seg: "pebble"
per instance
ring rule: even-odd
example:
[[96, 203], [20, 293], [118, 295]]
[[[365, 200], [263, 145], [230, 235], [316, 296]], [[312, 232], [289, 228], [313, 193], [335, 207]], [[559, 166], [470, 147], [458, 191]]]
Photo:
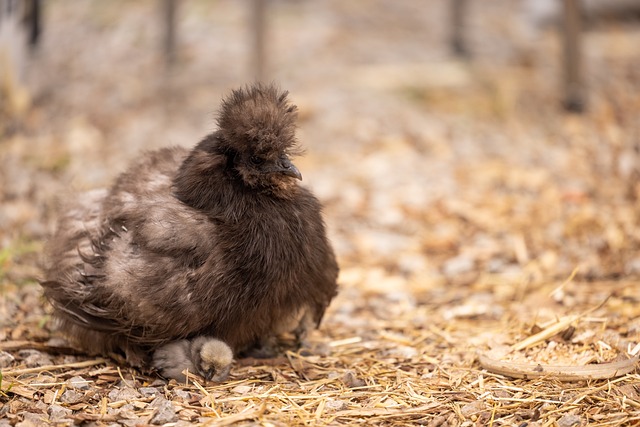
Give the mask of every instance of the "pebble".
[[140, 398], [143, 396], [133, 388], [129, 387], [125, 387], [121, 389], [114, 389], [108, 394], [108, 398], [112, 401], [131, 400], [135, 400]]
[[152, 387], [164, 387], [167, 383], [167, 381], [159, 378], [157, 378], [149, 385]]
[[67, 389], [62, 395], [60, 398], [60, 402], [64, 403], [73, 404], [77, 403], [83, 400], [84, 396], [84, 394], [79, 392], [72, 389]]
[[49, 407], [50, 406], [43, 401], [42, 400], [38, 400], [34, 407], [36, 409], [42, 412], [42, 413], [46, 413], [48, 411]]
[[348, 404], [344, 401], [343, 400], [327, 399], [327, 400], [324, 407], [326, 412], [340, 411], [348, 408]]
[[640, 257], [635, 257], [625, 263], [624, 270], [626, 274], [638, 274], [640, 271]]
[[11, 354], [4, 351], [0, 351], [0, 368], [5, 368], [10, 366], [15, 360], [15, 359]]
[[419, 352], [416, 348], [402, 345], [398, 345], [398, 346], [382, 351], [382, 355], [387, 356], [396, 357], [408, 360], [418, 356]]
[[472, 271], [475, 267], [475, 262], [471, 257], [463, 255], [459, 255], [446, 261], [443, 267], [443, 273], [448, 277]]
[[83, 377], [79, 376], [75, 376], [66, 381], [68, 387], [73, 389], [82, 390], [89, 390], [90, 388], [90, 384], [88, 384], [92, 381], [85, 380]]
[[139, 417], [136, 413], [136, 408], [131, 404], [127, 404], [119, 408], [116, 412], [121, 419], [139, 421]]
[[558, 421], [558, 426], [561, 427], [571, 427], [580, 425], [581, 421], [579, 415], [567, 414], [561, 417]]
[[156, 425], [162, 425], [175, 422], [179, 419], [173, 406], [172, 403], [163, 397], [159, 397], [152, 401], [149, 405], [150, 408], [155, 408], [155, 409], [151, 418], [150, 423]]
[[362, 387], [366, 385], [366, 383], [363, 379], [356, 377], [354, 373], [350, 371], [347, 371], [341, 378], [341, 379], [345, 386], [349, 388]]
[[71, 409], [65, 408], [59, 405], [51, 405], [48, 409], [49, 416], [51, 421], [59, 421], [71, 415], [73, 411]]
[[160, 392], [157, 388], [153, 387], [140, 387], [137, 391], [143, 395], [141, 396], [148, 397], [152, 397], [156, 395], [160, 394]]
[[34, 350], [20, 350], [19, 355], [23, 360], [25, 365], [29, 368], [51, 365], [53, 363], [51, 358], [47, 354]]
[[16, 427], [22, 427], [41, 426], [47, 424], [47, 416], [43, 414], [28, 412], [24, 411], [19, 414], [23, 420], [15, 424]]
[[485, 403], [482, 401], [474, 401], [462, 406], [460, 410], [462, 415], [465, 417], [469, 417], [472, 415], [477, 414], [485, 410]]
[[251, 391], [253, 387], [244, 385], [240, 385], [235, 387], [230, 391], [242, 395], [247, 393]]
[[174, 395], [184, 400], [185, 401], [189, 401], [191, 398], [191, 394], [188, 392], [184, 390], [180, 389], [176, 389], [174, 390], [173, 391]]

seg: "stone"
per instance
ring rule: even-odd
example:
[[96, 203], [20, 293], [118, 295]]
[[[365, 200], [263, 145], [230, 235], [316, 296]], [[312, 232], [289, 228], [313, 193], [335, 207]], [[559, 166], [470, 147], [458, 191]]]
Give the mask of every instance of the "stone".
[[79, 402], [83, 400], [84, 396], [84, 394], [80, 392], [76, 391], [72, 389], [68, 389], [61, 395], [60, 400], [60, 402], [70, 404], [74, 404]]
[[561, 417], [558, 421], [558, 426], [561, 427], [570, 427], [579, 426], [581, 421], [579, 416], [578, 415], [570, 414], [566, 414]]
[[250, 386], [244, 385], [241, 385], [234, 387], [231, 391], [237, 394], [243, 395], [249, 393], [252, 389], [252, 387]]
[[85, 380], [83, 377], [79, 376], [75, 376], [66, 381], [68, 387], [72, 389], [81, 390], [89, 390], [90, 388], [90, 382], [92, 381]]
[[15, 424], [16, 427], [27, 427], [47, 425], [47, 416], [43, 414], [28, 412], [24, 411], [19, 414], [23, 420]]
[[446, 261], [443, 267], [443, 273], [448, 277], [470, 272], [475, 268], [475, 263], [473, 259], [468, 256], [463, 255], [459, 255]]
[[50, 421], [59, 421], [66, 418], [74, 412], [70, 409], [57, 405], [53, 404], [48, 409], [49, 417]]
[[141, 387], [137, 390], [142, 396], [147, 397], [153, 397], [160, 394], [160, 392], [157, 388], [153, 387]]
[[331, 412], [344, 410], [348, 408], [348, 403], [342, 400], [331, 399], [327, 399], [324, 407], [326, 412]]
[[20, 357], [22, 357], [25, 365], [29, 368], [38, 367], [49, 365], [53, 363], [51, 358], [47, 354], [34, 350], [21, 350], [19, 353]]
[[140, 398], [143, 396], [137, 391], [131, 387], [124, 387], [120, 389], [115, 389], [108, 393], [108, 398], [112, 401], [131, 400], [135, 400]]
[[473, 415], [475, 415], [485, 410], [485, 403], [482, 401], [474, 401], [462, 406], [460, 410], [462, 415], [467, 418]]
[[155, 408], [150, 420], [150, 423], [156, 425], [163, 425], [169, 423], [174, 423], [179, 419], [173, 406], [172, 403], [163, 397], [157, 397], [154, 401], [150, 403], [149, 407]]
[[15, 358], [11, 354], [4, 351], [0, 351], [0, 368], [5, 368], [10, 366], [15, 360]]
[[366, 383], [363, 379], [356, 377], [354, 373], [350, 371], [348, 371], [341, 377], [341, 381], [343, 382], [346, 387], [351, 388], [362, 387], [366, 385]]

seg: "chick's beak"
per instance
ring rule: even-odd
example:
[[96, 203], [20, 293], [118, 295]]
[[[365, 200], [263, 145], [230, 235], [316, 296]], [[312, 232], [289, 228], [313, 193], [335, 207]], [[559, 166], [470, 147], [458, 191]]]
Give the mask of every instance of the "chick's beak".
[[302, 176], [300, 172], [297, 168], [287, 157], [281, 159], [277, 172], [281, 173], [284, 175], [292, 177], [302, 181]]
[[205, 372], [202, 375], [207, 382], [211, 381], [215, 374], [216, 374], [215, 369], [210, 369]]

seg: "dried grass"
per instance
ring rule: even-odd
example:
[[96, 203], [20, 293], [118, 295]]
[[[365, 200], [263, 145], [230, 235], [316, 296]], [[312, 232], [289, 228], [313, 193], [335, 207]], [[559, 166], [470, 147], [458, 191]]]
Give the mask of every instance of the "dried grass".
[[[341, 317], [349, 296], [339, 297], [322, 330], [313, 334], [307, 346], [298, 352], [289, 351], [277, 359], [245, 359], [237, 362], [227, 383], [209, 384], [191, 374], [187, 384], [165, 383], [100, 358], [28, 368], [19, 365], [3, 372], [3, 391], [9, 420], [18, 421], [18, 412], [61, 405], [74, 411], [65, 417], [69, 422], [151, 422], [158, 412], [154, 405], [158, 398], [169, 400], [177, 418], [172, 422], [197, 422], [209, 425], [356, 425], [521, 425], [629, 425], [640, 419], [640, 377], [636, 370], [639, 357], [631, 355], [636, 343], [620, 336], [630, 318], [622, 318], [608, 307], [616, 298], [595, 309], [580, 308], [581, 314], [544, 319], [537, 308], [508, 307], [503, 316], [495, 317], [488, 312], [446, 319], [442, 311], [421, 303], [408, 305], [398, 318], [384, 318], [385, 313], [374, 314], [381, 303], [389, 303], [387, 294], [362, 293], [355, 304], [353, 322]], [[573, 282], [564, 287], [570, 295], [579, 289], [586, 305], [606, 287], [599, 283]], [[30, 347], [29, 342], [1, 342], [1, 346], [16, 351]], [[547, 298], [554, 284], [539, 287], [529, 297]], [[80, 375], [89, 388], [76, 390], [69, 380]], [[427, 315], [431, 325], [412, 323], [409, 319], [422, 319]], [[66, 390], [80, 391], [81, 395], [69, 401]], [[537, 311], [541, 328], [530, 324]], [[611, 283], [605, 288], [614, 295], [618, 285]], [[471, 292], [481, 293], [488, 289], [484, 284]], [[46, 344], [35, 342], [33, 346], [46, 351]], [[156, 388], [152, 395], [143, 395], [148, 387]]]

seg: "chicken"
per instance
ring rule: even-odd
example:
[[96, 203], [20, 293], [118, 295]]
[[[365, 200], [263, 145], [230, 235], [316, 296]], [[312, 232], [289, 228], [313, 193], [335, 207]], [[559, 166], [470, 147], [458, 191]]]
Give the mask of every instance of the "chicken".
[[208, 381], [219, 381], [227, 379], [233, 359], [233, 353], [229, 346], [217, 339], [202, 336], [189, 340], [173, 341], [155, 350], [151, 365], [165, 377], [176, 379], [182, 382], [186, 381], [186, 377], [183, 373], [184, 370], [200, 375]]
[[[275, 335], [293, 331], [301, 341], [308, 329], [318, 326], [329, 303], [336, 294], [338, 268], [331, 245], [327, 239], [319, 201], [297, 182], [303, 178], [290, 158], [299, 152], [295, 134], [297, 108], [288, 101], [288, 94], [271, 85], [257, 84], [233, 91], [222, 103], [217, 131], [207, 136], [190, 151], [182, 148], [167, 148], [141, 155], [109, 190], [95, 190], [79, 197], [62, 218], [44, 253], [47, 259], [42, 284], [45, 295], [52, 305], [59, 329], [74, 344], [91, 354], [124, 355], [131, 366], [149, 367], [156, 351], [165, 351], [168, 344], [205, 337], [222, 341], [237, 355], [253, 353], [272, 356]], [[190, 352], [184, 351], [193, 366], [199, 365]], [[169, 369], [163, 361], [161, 371], [182, 372]]]

